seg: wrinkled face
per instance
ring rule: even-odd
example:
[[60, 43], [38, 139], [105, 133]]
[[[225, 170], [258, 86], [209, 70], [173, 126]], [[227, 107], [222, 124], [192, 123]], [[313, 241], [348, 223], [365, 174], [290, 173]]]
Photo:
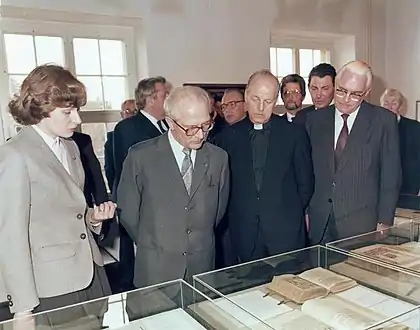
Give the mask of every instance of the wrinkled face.
[[77, 108], [70, 107], [68, 108], [56, 108], [51, 112], [49, 113], [49, 117], [42, 119], [38, 126], [48, 135], [54, 138], [59, 137], [68, 138], [72, 136], [77, 127], [82, 122]]
[[311, 77], [311, 81], [309, 86], [309, 90], [311, 95], [312, 101], [316, 109], [324, 108], [330, 105], [334, 97], [334, 84], [333, 80], [331, 76], [326, 76], [322, 78], [320, 77], [315, 76]]
[[367, 88], [367, 84], [368, 78], [364, 75], [359, 75], [352, 72], [346, 69], [339, 77], [338, 75], [336, 82], [334, 99], [336, 108], [342, 113], [346, 114], [350, 114], [354, 112], [360, 105], [370, 90]]
[[278, 95], [278, 85], [272, 77], [267, 77], [263, 76], [254, 78], [252, 82], [248, 86], [245, 94], [246, 108], [248, 112], [250, 120], [255, 124], [263, 124], [269, 121], [275, 107]]
[[389, 110], [397, 115], [400, 115], [401, 106], [401, 102], [395, 97], [387, 95], [386, 95], [383, 100], [383, 102], [381, 105], [385, 108]]
[[285, 85], [283, 90], [282, 99], [284, 103], [285, 108], [290, 111], [300, 109], [302, 105], [303, 99], [302, 91], [299, 84], [290, 82]]
[[230, 125], [231, 125], [241, 120], [245, 117], [245, 108], [244, 101], [242, 95], [238, 92], [234, 91], [228, 93], [223, 96], [221, 107], [221, 110], [226, 121]]
[[194, 150], [200, 149], [206, 139], [209, 131], [213, 126], [213, 122], [210, 116], [210, 106], [202, 101], [191, 101], [187, 103], [184, 103], [178, 113], [176, 118], [168, 118], [168, 122], [173, 136], [180, 144], [186, 148]]

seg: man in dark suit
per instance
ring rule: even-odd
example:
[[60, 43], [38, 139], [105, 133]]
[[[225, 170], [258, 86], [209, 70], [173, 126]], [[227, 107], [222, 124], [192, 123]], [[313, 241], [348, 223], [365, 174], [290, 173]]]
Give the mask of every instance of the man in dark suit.
[[103, 177], [100, 163], [94, 152], [92, 141], [91, 137], [87, 134], [78, 132], [74, 132], [72, 138], [76, 143], [80, 152], [80, 156], [85, 174], [84, 193], [88, 206], [92, 208], [95, 205], [99, 205], [110, 200], [107, 191], [104, 179]]
[[[113, 131], [107, 132], [107, 140], [104, 146], [104, 160], [105, 174], [108, 182], [108, 186], [111, 192], [113, 191], [113, 187], [115, 175], [113, 148]], [[129, 99], [124, 101], [121, 106], [121, 110], [120, 114], [122, 119], [125, 119], [131, 117], [137, 113], [136, 103], [134, 99]]]
[[255, 72], [250, 78], [245, 93], [245, 100], [248, 112], [248, 117], [226, 129], [217, 138], [217, 144], [227, 151], [230, 159], [231, 179], [231, 192], [228, 210], [229, 228], [233, 248], [240, 262], [244, 262], [305, 247], [305, 233], [304, 212], [313, 193], [314, 180], [309, 140], [303, 126], [291, 125], [281, 117], [272, 114], [277, 100], [280, 86], [276, 77], [266, 70]]
[[330, 64], [326, 63], [321, 63], [313, 68], [310, 72], [309, 76], [308, 87], [311, 97], [313, 105], [305, 108], [298, 112], [296, 115], [294, 122], [305, 125], [307, 115], [311, 112], [322, 108], [328, 107], [331, 103], [333, 99], [334, 95], [334, 87], [336, 75], [336, 71], [334, 67]]
[[[167, 81], [162, 77], [156, 77], [145, 79], [140, 81], [136, 89], [135, 94], [136, 104], [139, 111], [136, 115], [125, 119], [119, 122], [114, 129], [113, 138], [114, 163], [115, 175], [113, 187], [114, 198], [118, 199], [117, 189], [122, 171], [124, 161], [130, 148], [137, 143], [157, 137], [164, 133], [161, 122], [164, 118], [163, 104], [167, 94], [165, 83]], [[121, 291], [133, 290], [134, 254], [133, 242], [124, 228], [120, 225], [120, 246], [119, 253], [120, 257]]]
[[301, 111], [303, 101], [306, 95], [305, 80], [300, 75], [296, 74], [291, 74], [286, 76], [281, 80], [280, 87], [280, 94], [283, 101], [286, 113], [281, 117], [289, 122], [293, 122], [297, 113]]
[[309, 220], [309, 234], [313, 244], [324, 243], [388, 227], [393, 224], [401, 177], [401, 170], [397, 121], [395, 115], [383, 108], [372, 105], [364, 101], [371, 89], [373, 76], [369, 65], [359, 61], [354, 61], [345, 65], [337, 75], [335, 90], [335, 105], [310, 113], [307, 118], [306, 125], [312, 147], [312, 156], [315, 174], [315, 191], [308, 210]]
[[400, 191], [401, 194], [415, 195], [419, 195], [420, 189], [420, 124], [417, 120], [413, 120], [403, 116], [406, 110], [407, 101], [403, 94], [399, 90], [392, 88], [386, 89], [381, 97], [381, 106], [389, 110], [397, 115], [399, 126], [400, 149], [402, 168], [402, 183]]
[[[214, 124], [210, 116], [210, 101], [207, 93], [199, 87], [185, 86], [174, 89], [165, 102], [165, 110], [170, 130], [167, 134], [137, 145], [131, 149], [126, 159], [118, 188], [118, 199], [121, 222], [137, 246], [134, 283], [137, 288], [181, 278], [191, 281], [193, 275], [214, 269], [214, 229], [224, 214], [229, 194], [229, 179], [228, 156], [223, 150], [205, 141], [207, 134]], [[127, 302], [127, 309], [130, 319], [147, 314], [145, 309], [150, 310], [156, 307], [151, 304], [142, 304], [135, 296], [129, 295]]]

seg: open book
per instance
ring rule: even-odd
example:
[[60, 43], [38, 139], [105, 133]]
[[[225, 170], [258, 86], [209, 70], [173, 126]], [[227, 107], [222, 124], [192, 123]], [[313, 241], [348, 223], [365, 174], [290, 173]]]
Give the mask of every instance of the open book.
[[357, 282], [353, 280], [337, 274], [326, 269], [318, 267], [304, 272], [299, 275], [295, 275], [287, 274], [274, 277], [271, 283], [267, 287], [268, 290], [296, 303], [301, 304], [308, 300], [327, 296], [330, 292], [333, 293], [341, 292], [357, 285]]

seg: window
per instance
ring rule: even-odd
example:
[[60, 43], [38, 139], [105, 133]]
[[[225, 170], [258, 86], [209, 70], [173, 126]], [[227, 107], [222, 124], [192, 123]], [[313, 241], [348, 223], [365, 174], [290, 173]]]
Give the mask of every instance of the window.
[[[330, 63], [330, 53], [328, 50], [310, 49], [282, 48], [278, 48], [270, 47], [270, 71], [280, 80], [285, 76], [289, 74], [296, 73], [300, 75], [305, 79], [307, 88], [309, 74], [310, 70], [315, 66], [323, 62]], [[310, 95], [308, 92], [302, 104], [312, 104]], [[279, 97], [278, 104], [283, 104], [280, 95]]]

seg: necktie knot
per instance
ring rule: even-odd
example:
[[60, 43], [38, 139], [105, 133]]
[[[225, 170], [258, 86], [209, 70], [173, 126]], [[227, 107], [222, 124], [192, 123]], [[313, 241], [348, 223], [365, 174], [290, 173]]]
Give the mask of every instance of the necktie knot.
[[183, 148], [182, 152], [186, 155], [184, 156], [190, 157], [191, 155], [191, 149], [185, 148]]
[[344, 122], [348, 122], [347, 121], [349, 117], [349, 114], [342, 114], [341, 116]]

